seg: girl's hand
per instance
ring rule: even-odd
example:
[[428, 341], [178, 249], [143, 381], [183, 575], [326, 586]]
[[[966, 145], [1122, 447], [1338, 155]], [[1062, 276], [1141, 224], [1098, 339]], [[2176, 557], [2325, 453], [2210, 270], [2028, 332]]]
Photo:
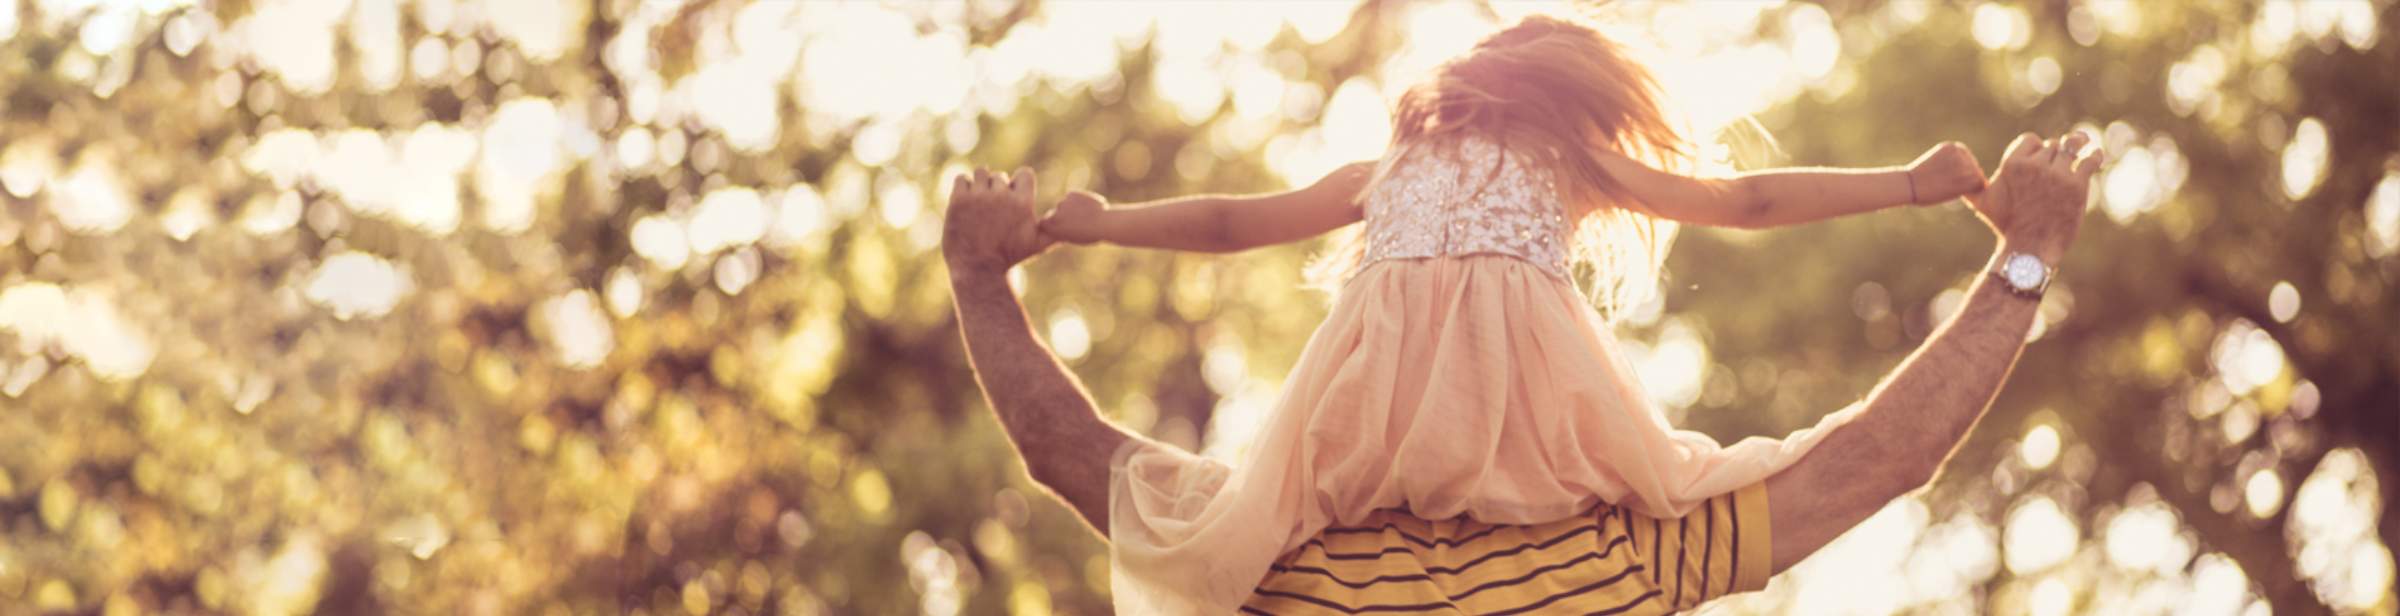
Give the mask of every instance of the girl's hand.
[[1945, 142], [1934, 147], [1910, 164], [1906, 173], [1912, 184], [1914, 204], [1925, 205], [1943, 203], [1963, 196], [1980, 192], [1986, 187], [1986, 179], [1974, 155], [1962, 144], [1955, 142]]
[[1108, 206], [1104, 198], [1086, 191], [1070, 191], [1059, 203], [1039, 224], [1042, 233], [1056, 240], [1078, 244], [1089, 244], [1105, 239], [1104, 219]]

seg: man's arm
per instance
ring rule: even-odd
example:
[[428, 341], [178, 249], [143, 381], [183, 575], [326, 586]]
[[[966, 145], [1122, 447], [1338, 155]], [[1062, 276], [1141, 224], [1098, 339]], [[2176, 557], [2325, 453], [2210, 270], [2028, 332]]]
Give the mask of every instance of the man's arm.
[[[1963, 307], [1866, 398], [1859, 416], [1829, 433], [1802, 459], [1767, 480], [1773, 569], [1777, 573], [1793, 566], [1894, 499], [1927, 484], [1988, 407], [2018, 357], [2039, 302], [2015, 295], [1987, 275], [1979, 275]], [[2087, 197], [2089, 176], [2098, 166], [2100, 153], [2077, 157], [2089, 137], [2079, 132], [2052, 149], [2026, 135], [2011, 147], [2000, 174], [1977, 208], [2003, 237], [1998, 255], [2024, 251], [2056, 265], [2064, 255]]]
[[985, 396], [1024, 461], [1031, 478], [1054, 492], [1105, 537], [1108, 529], [1109, 458], [1123, 443], [1138, 438], [1105, 421], [1079, 382], [1036, 337], [1019, 299], [1009, 287], [1003, 269], [984, 268], [952, 269], [951, 280], [959, 325], [966, 342], [971, 366]]
[[2039, 302], [2015, 296], [1987, 276], [1981, 276], [1961, 309], [1866, 398], [1859, 416], [1829, 433], [1802, 459], [1767, 480], [1774, 571], [1780, 574], [1898, 497], [1929, 483], [1949, 454], [1984, 413], [2018, 357]]
[[1029, 319], [1005, 276], [1009, 268], [1046, 249], [1051, 241], [1038, 233], [1032, 207], [1035, 179], [1030, 169], [1021, 169], [1010, 179], [979, 169], [954, 181], [944, 226], [943, 252], [949, 271], [958, 321], [978, 384], [1034, 480], [1052, 490], [1103, 536], [1107, 536], [1110, 459], [1121, 445], [1138, 438], [1103, 420], [1080, 384], [1035, 336]]

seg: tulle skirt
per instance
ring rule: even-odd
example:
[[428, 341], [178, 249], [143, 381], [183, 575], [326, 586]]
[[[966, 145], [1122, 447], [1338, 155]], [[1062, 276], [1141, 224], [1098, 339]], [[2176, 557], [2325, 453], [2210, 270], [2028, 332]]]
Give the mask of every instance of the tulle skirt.
[[1803, 456], [1824, 434], [1856, 413], [1844, 411], [1782, 439], [1750, 438], [1725, 447], [1702, 433], [1675, 430], [1645, 395], [1608, 326], [1576, 287], [1512, 256], [1473, 255], [1371, 262], [1353, 275], [1294, 366], [1266, 423], [1236, 469], [1177, 449], [1137, 442], [1116, 453], [1110, 492], [1112, 591], [1120, 614], [1230, 614], [1248, 598], [1276, 558], [1332, 524], [1355, 524], [1377, 509], [1401, 508], [1427, 520], [1466, 515], [1493, 524], [1536, 524], [1576, 515], [1604, 501], [1657, 517], [1678, 516], [1704, 501], [1761, 481]]

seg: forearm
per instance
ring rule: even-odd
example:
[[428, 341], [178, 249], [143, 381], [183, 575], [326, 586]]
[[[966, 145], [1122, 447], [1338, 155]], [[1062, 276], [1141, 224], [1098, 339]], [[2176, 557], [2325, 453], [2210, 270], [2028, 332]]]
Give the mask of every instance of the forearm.
[[1109, 458], [1126, 440], [1136, 438], [1102, 419], [1077, 379], [1061, 365], [1036, 336], [1021, 303], [1006, 282], [1005, 268], [952, 264], [951, 281], [958, 318], [973, 371], [986, 398], [1012, 442], [1023, 457], [1029, 474], [1067, 503], [1105, 537], [1108, 523]]
[[1723, 181], [1732, 184], [1731, 193], [1742, 196], [1743, 204], [1735, 210], [1745, 214], [1744, 218], [1731, 226], [1758, 228], [1800, 224], [1912, 203], [1913, 197], [1906, 167], [1869, 169], [1803, 168], [1767, 170], [1739, 175]]
[[1173, 198], [1118, 206], [1100, 214], [1101, 241], [1124, 246], [1200, 252], [1231, 252], [1250, 248], [1234, 241], [1232, 210], [1238, 197], [1202, 195]]
[[[1865, 399], [1857, 417], [1828, 433], [1806, 456], [1766, 482], [1775, 526], [1773, 537], [1774, 569], [1780, 571], [1794, 564], [1901, 495], [1929, 483], [1946, 458], [1984, 413], [2018, 357], [2039, 303], [2035, 300], [2016, 296], [1986, 274], [1979, 274], [1964, 305]], [[2056, 251], [2036, 251], [2054, 262]], [[2023, 248], [2004, 246], [1998, 255]]]

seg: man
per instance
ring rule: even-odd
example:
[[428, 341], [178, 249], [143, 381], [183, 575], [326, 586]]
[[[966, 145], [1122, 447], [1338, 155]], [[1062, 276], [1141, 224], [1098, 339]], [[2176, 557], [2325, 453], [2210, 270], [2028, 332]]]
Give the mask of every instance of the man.
[[[2069, 248], [2102, 156], [2083, 132], [2052, 142], [2028, 132], [2012, 143], [1985, 193], [1968, 201], [2001, 239], [1993, 261], [1959, 310], [1851, 411], [1858, 416], [1829, 433], [1809, 455], [1757, 486], [1727, 495], [1680, 519], [1658, 520], [1606, 505], [1590, 515], [1532, 526], [1484, 525], [1471, 520], [1416, 520], [1404, 512], [1379, 511], [1366, 527], [1331, 528], [1277, 564], [1245, 611], [1252, 613], [1407, 611], [1498, 613], [1574, 612], [1661, 613], [1687, 608], [1714, 597], [1763, 587], [1767, 578], [1796, 564], [1889, 502], [1929, 482], [1993, 399], [2021, 350], [2050, 274]], [[1033, 477], [1106, 535], [1112, 455], [1145, 440], [1105, 422], [1078, 382], [1041, 344], [1005, 276], [1008, 269], [1048, 247], [1035, 231], [1031, 171], [1003, 177], [980, 170], [955, 180], [943, 241], [961, 328], [978, 381]]]

